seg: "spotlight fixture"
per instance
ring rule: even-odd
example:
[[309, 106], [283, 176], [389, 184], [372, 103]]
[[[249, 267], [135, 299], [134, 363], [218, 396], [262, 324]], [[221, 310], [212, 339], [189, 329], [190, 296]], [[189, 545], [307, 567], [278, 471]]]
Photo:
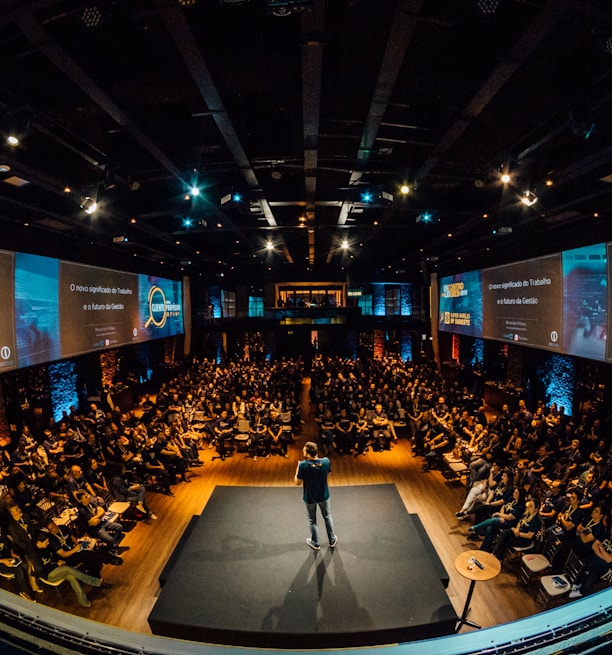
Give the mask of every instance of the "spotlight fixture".
[[599, 45], [603, 52], [608, 55], [612, 55], [612, 35], [608, 32], [602, 32], [600, 33], [595, 33], [596, 38]]
[[532, 191], [527, 190], [523, 194], [521, 198], [521, 203], [528, 207], [532, 206], [536, 203], [538, 199]]
[[511, 177], [509, 173], [505, 172], [506, 173], [502, 173], [500, 177], [500, 181], [504, 184], [506, 184], [510, 183], [511, 179]]
[[27, 109], [19, 108], [14, 110], [9, 110], [7, 118], [8, 122], [7, 129], [5, 133], [6, 143], [13, 148], [20, 146], [28, 134], [31, 126], [31, 117]]
[[225, 194], [220, 200], [220, 205], [222, 206], [226, 205], [231, 202], [232, 203], [238, 205], [242, 202], [243, 198], [242, 194], [240, 192], [236, 192], [232, 191], [232, 192]]
[[97, 202], [91, 197], [88, 196], [84, 198], [81, 203], [80, 206], [88, 215], [92, 215], [97, 209]]
[[190, 189], [190, 193], [192, 197], [196, 197], [200, 195], [200, 191], [198, 187], [194, 185]]
[[269, 252], [270, 251], [274, 250], [274, 245], [272, 241], [270, 240], [269, 239], [266, 243], [266, 248]]
[[400, 187], [400, 191], [402, 195], [406, 195], [409, 193], [410, 189], [408, 185], [406, 184], [402, 184]]
[[84, 9], [81, 15], [81, 20], [84, 25], [87, 29], [96, 29], [100, 27], [103, 22], [103, 18], [102, 14], [100, 10], [97, 6], [93, 5]]
[[500, 0], [476, 0], [476, 6], [482, 15], [491, 16], [495, 14], [499, 8], [500, 4]]
[[427, 223], [431, 223], [433, 219], [432, 213], [428, 212], [423, 212], [416, 216], [416, 223], [421, 223], [419, 222]]
[[347, 239], [343, 239], [341, 243], [341, 247], [343, 250], [347, 250], [349, 247], [349, 243]]

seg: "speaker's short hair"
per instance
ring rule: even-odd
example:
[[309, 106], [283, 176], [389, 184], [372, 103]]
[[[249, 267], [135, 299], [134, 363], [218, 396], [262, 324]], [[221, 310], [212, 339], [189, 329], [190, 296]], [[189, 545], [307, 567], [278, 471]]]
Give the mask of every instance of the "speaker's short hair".
[[314, 442], [306, 442], [305, 446], [304, 447], [309, 456], [314, 457], [318, 456], [318, 447], [316, 443]]

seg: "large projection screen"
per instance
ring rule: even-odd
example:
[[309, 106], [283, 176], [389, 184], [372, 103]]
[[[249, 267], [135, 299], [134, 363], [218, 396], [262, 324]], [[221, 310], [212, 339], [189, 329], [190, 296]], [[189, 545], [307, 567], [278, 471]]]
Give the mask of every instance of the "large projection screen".
[[482, 338], [483, 320], [483, 313], [481, 279], [481, 271], [474, 271], [449, 277], [445, 277], [440, 280], [439, 329]]
[[19, 368], [61, 359], [60, 338], [60, 322], [58, 296], [59, 274], [59, 261], [51, 258], [21, 253], [15, 253], [15, 314], [16, 334]]
[[0, 273], [3, 284], [1, 285], [0, 298], [2, 309], [2, 316], [0, 322], [0, 371], [6, 371], [17, 367], [17, 353], [15, 332], [14, 309], [14, 254], [9, 252], [0, 251]]
[[476, 271], [461, 273], [440, 279], [440, 309], [438, 326], [441, 331], [513, 343], [601, 361], [612, 361], [612, 347], [606, 338], [610, 330], [608, 309], [612, 302], [610, 261], [612, 244], [600, 243], [540, 257]]
[[560, 351], [562, 334], [562, 301], [561, 256], [557, 254], [551, 256], [483, 270], [482, 275], [483, 305], [483, 337], [491, 339], [514, 342], [518, 344]]
[[0, 251], [0, 273], [3, 281], [1, 297], [3, 311], [0, 315], [0, 372], [50, 362], [99, 350], [184, 334], [183, 282], [179, 281], [81, 264], [31, 254]]
[[116, 347], [139, 341], [138, 286], [138, 276], [108, 269], [103, 269], [62, 261], [60, 265], [60, 289], [61, 345], [62, 357], [68, 357], [99, 349]]
[[139, 321], [140, 325], [139, 340], [147, 340], [176, 335], [184, 332], [182, 298], [182, 285], [180, 281], [164, 279], [152, 276], [139, 275], [139, 310], [140, 314]]
[[563, 348], [565, 353], [592, 359], [601, 360], [606, 359], [608, 290], [607, 277], [607, 251], [605, 243], [562, 252], [563, 268]]

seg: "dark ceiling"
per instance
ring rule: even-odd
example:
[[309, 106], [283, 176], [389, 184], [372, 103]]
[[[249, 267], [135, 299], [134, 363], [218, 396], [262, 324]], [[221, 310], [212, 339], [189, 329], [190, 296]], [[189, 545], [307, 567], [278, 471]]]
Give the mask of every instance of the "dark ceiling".
[[[190, 0], [16, 0], [0, 2], [0, 127], [4, 135], [0, 153], [0, 247], [158, 274], [218, 276], [256, 284], [266, 279], [412, 278], [421, 271], [456, 272], [612, 239], [612, 6], [609, 0]], [[99, 210], [90, 217], [79, 206], [85, 196], [99, 200]], [[11, 128], [22, 130], [22, 144], [12, 148], [3, 142]], [[519, 202], [526, 189], [539, 198], [530, 208]], [[504, 169], [513, 177], [508, 185], [498, 180]], [[199, 197], [188, 196], [192, 183], [202, 189]], [[411, 189], [404, 197], [398, 189], [404, 181]]]

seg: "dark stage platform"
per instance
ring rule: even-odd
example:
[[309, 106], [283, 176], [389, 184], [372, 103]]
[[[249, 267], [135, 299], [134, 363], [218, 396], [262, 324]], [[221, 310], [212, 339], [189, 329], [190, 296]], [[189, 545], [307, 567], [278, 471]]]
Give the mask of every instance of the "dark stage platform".
[[202, 514], [186, 534], [162, 575], [163, 590], [147, 620], [154, 634], [229, 645], [303, 649], [379, 645], [452, 634], [457, 617], [446, 594], [447, 575], [417, 517], [408, 514], [394, 485], [332, 487], [332, 511], [339, 541], [333, 552], [326, 544], [323, 520], [318, 520], [323, 541], [320, 552], [312, 551], [304, 541], [309, 534], [300, 488], [217, 487]]

